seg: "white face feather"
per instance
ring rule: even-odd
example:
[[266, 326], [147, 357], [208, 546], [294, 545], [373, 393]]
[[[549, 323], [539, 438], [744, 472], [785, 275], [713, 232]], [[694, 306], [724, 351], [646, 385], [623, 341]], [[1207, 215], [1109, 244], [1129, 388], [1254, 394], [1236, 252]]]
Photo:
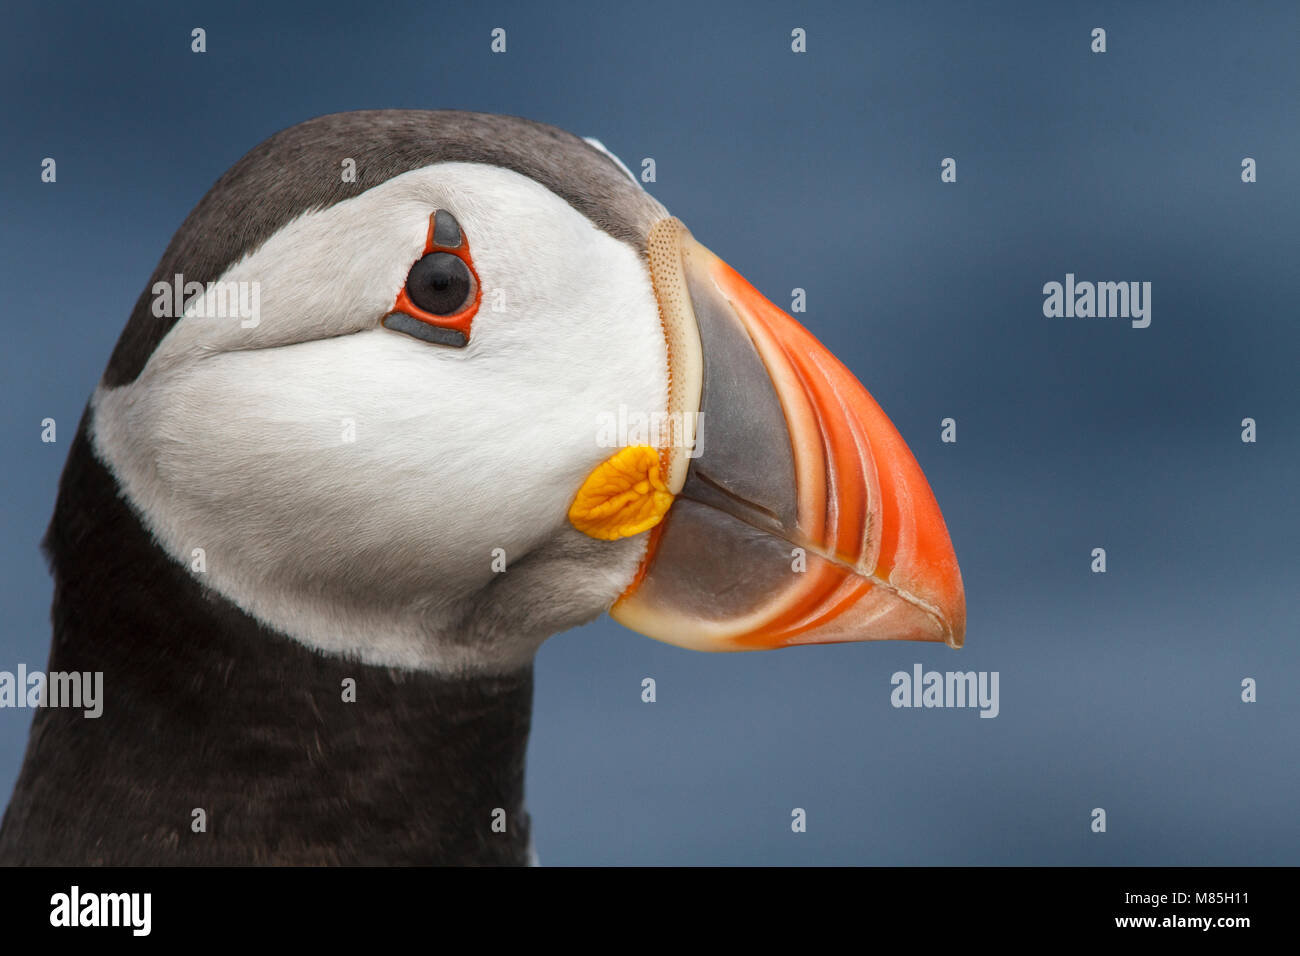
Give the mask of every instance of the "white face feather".
[[[514, 172], [480, 164], [446, 163], [407, 173], [325, 210], [303, 214], [220, 279], [260, 283], [260, 318], [255, 328], [243, 328], [238, 318], [184, 317], [169, 332], [135, 382], [101, 390], [93, 398], [95, 447], [163, 548], [189, 568], [201, 547], [207, 568], [196, 576], [263, 622], [311, 646], [378, 664], [450, 672], [509, 669], [527, 661], [545, 636], [596, 616], [629, 584], [645, 548], [644, 536], [616, 543], [592, 542], [567, 526], [567, 509], [584, 477], [615, 449], [598, 445], [600, 414], [666, 410], [668, 357], [649, 275], [641, 258], [542, 186]], [[431, 213], [440, 207], [454, 213], [469, 244], [484, 294], [467, 347], [458, 349], [424, 342], [379, 326], [424, 245]], [[493, 572], [495, 549], [505, 552], [506, 573]]]

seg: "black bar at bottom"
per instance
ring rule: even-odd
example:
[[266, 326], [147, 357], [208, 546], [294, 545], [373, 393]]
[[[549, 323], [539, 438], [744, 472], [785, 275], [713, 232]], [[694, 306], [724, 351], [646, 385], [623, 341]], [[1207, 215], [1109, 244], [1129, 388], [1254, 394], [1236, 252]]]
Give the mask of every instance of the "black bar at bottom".
[[231, 868], [227, 869], [36, 869], [0, 869], [0, 937], [8, 944], [34, 937], [95, 945], [99, 941], [238, 942], [285, 936], [300, 944], [316, 941], [337, 945], [350, 938], [375, 942], [409, 933], [434, 949], [477, 932], [496, 949], [504, 932], [535, 940], [576, 940], [599, 930], [608, 944], [725, 936], [733, 943], [782, 928], [821, 935], [842, 928], [864, 944], [900, 935], [924, 946], [946, 939], [989, 942], [1105, 936], [1145, 941], [1199, 937], [1229, 943], [1259, 931], [1284, 932], [1292, 915], [1282, 916], [1298, 874], [1294, 868], [1098, 868], [624, 869], [448, 870]]

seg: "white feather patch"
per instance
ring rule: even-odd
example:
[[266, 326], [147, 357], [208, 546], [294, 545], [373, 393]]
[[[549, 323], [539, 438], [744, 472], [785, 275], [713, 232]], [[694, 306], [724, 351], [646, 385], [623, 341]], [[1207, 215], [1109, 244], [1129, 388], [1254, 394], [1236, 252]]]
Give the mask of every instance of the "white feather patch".
[[[177, 322], [133, 384], [99, 390], [92, 401], [94, 446], [163, 548], [187, 567], [201, 547], [207, 568], [196, 576], [262, 621], [310, 646], [372, 663], [444, 672], [511, 669], [531, 657], [538, 634], [465, 642], [465, 610], [497, 577], [494, 556], [503, 554], [507, 573], [530, 558], [530, 600], [557, 604], [525, 609], [535, 629], [600, 613], [630, 581], [644, 545], [608, 551], [578, 568], [564, 542], [567, 506], [584, 477], [613, 450], [599, 444], [598, 416], [625, 409], [653, 414], [667, 407], [667, 357], [652, 287], [642, 258], [533, 180], [497, 167], [450, 162], [403, 174], [348, 201], [296, 218], [224, 275], [222, 281], [259, 282], [261, 313], [257, 326], [191, 315]], [[451, 209], [467, 237], [484, 293], [467, 348], [432, 345], [380, 327], [412, 263], [420, 257], [432, 211]], [[553, 597], [547, 597], [546, 562], [555, 554]]]

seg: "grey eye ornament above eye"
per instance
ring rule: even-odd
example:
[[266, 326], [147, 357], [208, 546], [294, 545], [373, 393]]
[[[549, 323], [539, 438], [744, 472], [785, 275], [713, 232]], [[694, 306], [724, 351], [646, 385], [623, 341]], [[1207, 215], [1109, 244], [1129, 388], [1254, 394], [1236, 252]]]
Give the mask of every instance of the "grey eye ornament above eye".
[[430, 218], [428, 233], [422, 257], [411, 266], [404, 287], [398, 292], [393, 309], [383, 320], [384, 327], [432, 343], [461, 348], [468, 344], [472, 323], [481, 299], [481, 289], [466, 240], [458, 222], [448, 210], [437, 210]]

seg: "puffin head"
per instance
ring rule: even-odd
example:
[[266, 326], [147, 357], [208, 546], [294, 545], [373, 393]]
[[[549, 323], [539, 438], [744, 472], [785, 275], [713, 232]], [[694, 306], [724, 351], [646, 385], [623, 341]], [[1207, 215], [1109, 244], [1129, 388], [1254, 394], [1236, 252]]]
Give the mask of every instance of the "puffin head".
[[868, 392], [815, 338], [692, 237], [601, 145], [522, 119], [457, 112], [377, 111], [324, 116], [272, 136], [228, 171], [184, 222], [141, 298], [92, 402], [92, 445], [157, 543], [214, 590], [269, 627], [316, 649], [373, 663], [450, 674], [505, 672], [527, 665], [543, 639], [610, 610], [617, 620], [654, 638], [701, 650], [749, 650], [819, 642], [903, 639], [962, 643], [966, 611], [958, 566], [935, 497], [903, 440]]

